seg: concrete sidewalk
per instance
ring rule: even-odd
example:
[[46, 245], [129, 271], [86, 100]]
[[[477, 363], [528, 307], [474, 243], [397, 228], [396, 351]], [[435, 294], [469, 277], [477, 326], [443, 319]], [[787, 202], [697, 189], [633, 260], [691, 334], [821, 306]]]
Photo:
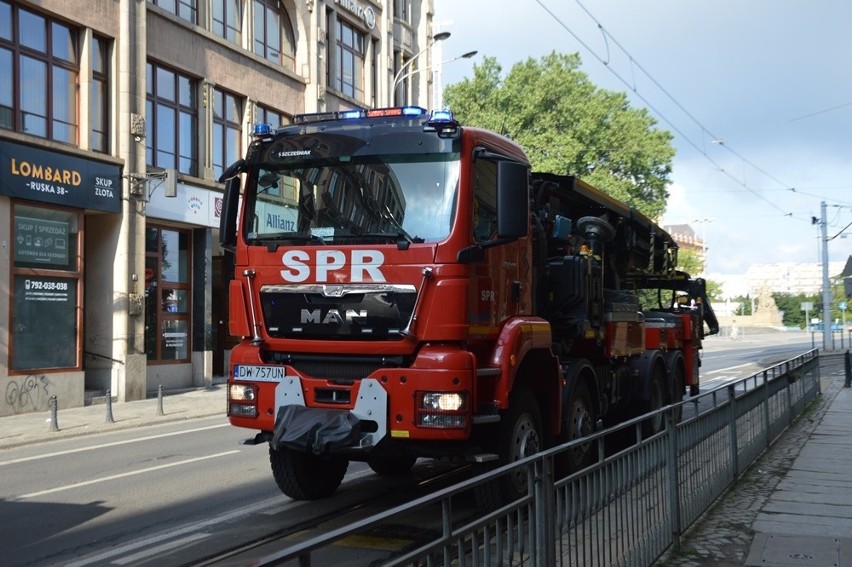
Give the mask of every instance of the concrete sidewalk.
[[776, 443], [749, 468], [726, 494], [681, 538], [681, 550], [668, 552], [657, 564], [669, 567], [732, 567], [736, 566], [789, 567], [852, 567], [852, 388], [845, 388], [844, 360], [842, 352], [821, 356], [822, 394], [809, 409], [784, 432]]
[[226, 423], [226, 384], [215, 384], [209, 388], [200, 388], [163, 395], [162, 404], [163, 415], [159, 415], [160, 404], [157, 397], [137, 401], [111, 404], [113, 423], [107, 422], [107, 403], [101, 403], [82, 407], [59, 409], [56, 415], [57, 432], [51, 430], [51, 415], [49, 411], [30, 413], [0, 418], [0, 449], [83, 435], [100, 433], [209, 416], [221, 416], [222, 421]]

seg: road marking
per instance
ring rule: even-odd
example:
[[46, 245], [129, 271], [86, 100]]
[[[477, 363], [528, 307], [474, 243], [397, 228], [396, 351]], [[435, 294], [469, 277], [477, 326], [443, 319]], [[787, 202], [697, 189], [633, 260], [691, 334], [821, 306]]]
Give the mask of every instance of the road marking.
[[99, 483], [138, 475], [183, 465], [238, 453], [241, 451], [235, 450], [195, 458], [134, 471], [128, 472], [68, 485], [31, 493], [19, 496], [17, 500], [29, 499], [45, 495]]
[[141, 560], [149, 558], [153, 556], [199, 540], [209, 537], [212, 534], [202, 533], [191, 534], [190, 536], [147, 549], [143, 551], [113, 561], [112, 563], [120, 565], [124, 565], [137, 562]]
[[[114, 557], [167, 540], [187, 534], [192, 534], [216, 525], [247, 516], [255, 515], [259, 511], [271, 506], [278, 506], [283, 499], [290, 500], [286, 497], [282, 495], [272, 499], [272, 501], [263, 501], [259, 503], [248, 505], [217, 517], [200, 522], [193, 523], [185, 527], [166, 531], [158, 535], [144, 538], [98, 554], [87, 557], [75, 562], [66, 564], [65, 567], [82, 567], [95, 563], [101, 563]], [[292, 502], [294, 508], [310, 505], [309, 501]]]
[[132, 439], [101, 444], [62, 451], [54, 452], [47, 454], [19, 458], [6, 461], [0, 461], [0, 466], [14, 464], [82, 452], [107, 448], [133, 443], [158, 439], [179, 435], [191, 433], [224, 427], [230, 427], [229, 423], [215, 425], [197, 428], [136, 438]]
[[752, 362], [748, 362], [750, 363], [746, 363], [717, 370], [705, 372], [703, 373], [705, 376], [713, 374], [728, 372], [735, 369], [744, 367], [749, 366], [755, 364]]

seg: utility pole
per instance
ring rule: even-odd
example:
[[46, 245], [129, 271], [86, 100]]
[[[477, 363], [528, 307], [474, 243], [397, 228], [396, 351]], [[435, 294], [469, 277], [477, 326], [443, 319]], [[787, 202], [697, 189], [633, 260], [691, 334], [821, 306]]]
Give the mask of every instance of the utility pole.
[[824, 200], [821, 204], [820, 238], [822, 246], [823, 298], [822, 296], [823, 308], [823, 314], [822, 318], [823, 326], [823, 351], [829, 350], [831, 331], [831, 322], [830, 318], [831, 314], [831, 290], [829, 278], [827, 223], [827, 208]]

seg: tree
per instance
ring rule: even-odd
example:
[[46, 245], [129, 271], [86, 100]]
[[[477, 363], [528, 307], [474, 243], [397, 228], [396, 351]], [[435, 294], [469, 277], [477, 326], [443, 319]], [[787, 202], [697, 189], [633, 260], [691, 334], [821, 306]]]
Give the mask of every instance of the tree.
[[654, 219], [659, 219], [664, 211], [668, 194], [667, 190], [674, 152], [671, 132], [655, 128], [657, 121], [644, 109], [631, 108], [625, 94], [598, 88], [579, 69], [580, 59], [578, 54], [565, 55], [554, 52], [538, 60], [530, 59], [515, 64], [505, 76], [495, 58], [486, 57], [480, 66], [475, 64], [473, 78], [446, 87], [444, 98], [462, 123], [499, 132], [514, 140], [525, 149], [534, 171], [574, 175], [581, 178]]
[[808, 295], [801, 293], [796, 294], [786, 293], [771, 293], [778, 309], [783, 313], [783, 325], [791, 327], [805, 328], [806, 323], [805, 318], [806, 312], [800, 309], [803, 303], [811, 303], [814, 307], [808, 315], [811, 317], [821, 317], [821, 314], [817, 313], [817, 307], [820, 300], [818, 294], [812, 294]]

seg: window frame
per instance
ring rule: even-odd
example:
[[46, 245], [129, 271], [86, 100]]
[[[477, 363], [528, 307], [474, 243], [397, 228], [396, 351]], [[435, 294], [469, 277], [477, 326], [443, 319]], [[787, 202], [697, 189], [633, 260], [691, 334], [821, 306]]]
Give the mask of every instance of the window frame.
[[[252, 0], [254, 9], [252, 28], [253, 36], [251, 49], [253, 53], [267, 61], [277, 64], [290, 70], [295, 70], [296, 47], [295, 36], [289, 14], [280, 0]], [[277, 45], [273, 44], [269, 38], [271, 29], [274, 25]]]
[[[211, 14], [212, 30], [215, 35], [237, 45], [242, 45], [243, 31], [242, 29], [244, 5], [242, 0], [211, 0]], [[221, 20], [217, 18], [217, 10], [221, 11]]]
[[[334, 87], [339, 93], [359, 101], [364, 101], [365, 95], [365, 72], [367, 49], [367, 35], [347, 20], [338, 16], [336, 20], [336, 67], [334, 71]], [[349, 82], [345, 81], [347, 66], [352, 78]]]
[[[227, 167], [241, 157], [243, 150], [243, 122], [245, 99], [228, 91], [214, 87], [213, 91], [211, 140], [212, 152], [211, 166], [214, 172], [214, 178], [218, 179]], [[235, 145], [234, 149], [230, 145]]]
[[[93, 151], [103, 153], [110, 153], [111, 146], [110, 141], [109, 116], [110, 112], [109, 77], [109, 40], [93, 34], [91, 50], [92, 84], [90, 95], [90, 146]], [[102, 144], [96, 143], [98, 139], [102, 139]], [[95, 96], [96, 89], [101, 96]], [[98, 129], [99, 121], [102, 128]]]
[[[5, 31], [10, 36], [0, 35], [0, 50], [7, 51], [13, 80], [6, 82], [11, 91], [11, 115], [10, 127], [0, 126], [0, 128], [79, 147], [80, 133], [80, 62], [82, 54], [81, 36], [79, 27], [11, 2], [0, 0], [0, 7], [11, 16]], [[39, 33], [29, 33], [38, 30], [22, 30], [28, 26], [22, 22], [24, 17], [41, 29]], [[40, 80], [34, 72], [24, 70], [27, 65], [38, 65], [43, 72], [39, 72]], [[31, 116], [39, 124], [28, 131], [26, 116]], [[63, 31], [67, 32], [67, 37], [61, 37]]]
[[[146, 242], [145, 257], [146, 261], [145, 302], [145, 321], [144, 346], [148, 365], [173, 364], [182, 364], [192, 362], [192, 314], [193, 242], [191, 230], [163, 224], [148, 223], [146, 227]], [[178, 237], [185, 236], [187, 240], [186, 257], [186, 281], [171, 281], [163, 278], [163, 268], [162, 241], [164, 231], [176, 233]], [[186, 358], [163, 358], [163, 328], [165, 322], [185, 322], [186, 333]], [[152, 314], [150, 310], [152, 304], [162, 307], [166, 305], [159, 300], [163, 289], [173, 289], [185, 293], [186, 311], [171, 311], [159, 308]], [[150, 251], [148, 247], [149, 230], [157, 230], [156, 250]], [[155, 264], [153, 278], [149, 277], [148, 268], [149, 260], [153, 260]], [[152, 289], [155, 295], [152, 303], [150, 294]], [[153, 332], [149, 327], [153, 320]], [[157, 283], [152, 286], [148, 285], [153, 281]], [[149, 344], [152, 339], [154, 344]]]
[[193, 24], [198, 24], [198, 0], [148, 0], [148, 2], [180, 18]]
[[[149, 60], [146, 65], [146, 114], [146, 164], [156, 167], [174, 168], [181, 173], [194, 176], [199, 176], [198, 112], [199, 106], [198, 94], [199, 80], [160, 63]], [[171, 121], [171, 135], [167, 136], [159, 131]], [[173, 80], [169, 87], [164, 80], [167, 73]], [[164, 160], [161, 156], [172, 155], [173, 161]], [[182, 152], [186, 146], [191, 154], [185, 156]], [[182, 100], [185, 95], [189, 98], [189, 105]], [[167, 111], [172, 114], [172, 119], [168, 121]], [[166, 141], [170, 142], [169, 146], [164, 145]], [[167, 96], [170, 91], [173, 96]]]
[[[76, 223], [76, 231], [73, 235], [73, 247], [71, 233], [69, 233], [68, 244], [69, 265], [65, 268], [55, 267], [36, 267], [32, 265], [20, 265], [13, 259], [11, 263], [9, 290], [10, 288], [9, 323], [15, 330], [16, 317], [15, 282], [20, 277], [73, 280], [75, 286], [74, 316], [75, 336], [75, 364], [70, 366], [15, 368], [15, 355], [19, 332], [9, 332], [8, 371], [10, 375], [33, 374], [34, 370], [40, 373], [77, 371], [82, 370], [83, 332], [83, 319], [85, 290], [83, 285], [82, 268], [83, 264], [84, 218], [82, 210], [65, 208], [41, 203], [35, 203], [12, 200], [11, 220], [14, 224], [19, 216], [18, 212], [23, 210], [21, 217], [29, 216], [36, 218], [38, 212], [43, 212], [66, 215]], [[12, 257], [14, 258], [17, 246], [16, 239], [12, 238]], [[49, 219], [40, 218], [43, 222]], [[55, 334], [49, 334], [55, 338]]]

